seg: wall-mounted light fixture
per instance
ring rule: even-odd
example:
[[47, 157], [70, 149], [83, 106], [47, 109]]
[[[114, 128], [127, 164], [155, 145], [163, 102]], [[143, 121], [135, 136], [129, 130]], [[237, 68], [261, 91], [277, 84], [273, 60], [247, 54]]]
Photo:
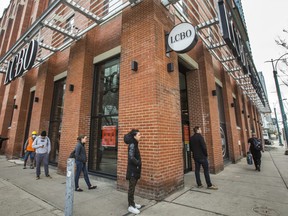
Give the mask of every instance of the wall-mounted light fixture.
[[69, 86], [69, 91], [72, 92], [74, 91], [74, 86], [75, 85], [71, 84]]
[[167, 66], [167, 71], [169, 72], [173, 72], [174, 70], [174, 64], [172, 63], [168, 63]]
[[234, 107], [234, 103], [231, 103], [231, 107]]
[[217, 91], [216, 90], [212, 90], [212, 96], [216, 96], [217, 95]]
[[39, 102], [39, 97], [35, 97], [34, 100], [34, 102]]
[[138, 62], [136, 61], [131, 61], [131, 70], [136, 71], [138, 70]]
[[13, 108], [16, 109], [18, 108], [18, 105], [14, 104]]

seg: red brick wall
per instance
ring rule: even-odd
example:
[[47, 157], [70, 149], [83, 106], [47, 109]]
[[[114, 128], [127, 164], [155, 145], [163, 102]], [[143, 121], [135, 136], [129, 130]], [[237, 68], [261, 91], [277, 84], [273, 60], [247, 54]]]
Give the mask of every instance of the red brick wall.
[[[165, 57], [164, 42], [164, 26], [155, 19], [155, 11], [159, 9], [152, 0], [148, 0], [129, 10], [123, 12], [121, 46], [122, 50], [121, 55], [120, 89], [119, 114], [119, 139], [117, 181], [118, 189], [127, 189], [126, 173], [127, 161], [127, 146], [123, 141], [122, 136], [133, 128], [138, 128], [143, 135], [139, 145], [143, 163], [142, 176], [136, 191], [138, 194], [157, 199], [161, 199], [179, 187], [183, 187], [183, 160], [182, 151], [181, 128], [179, 84], [179, 75], [177, 70], [172, 73], [168, 73], [166, 68], [168, 61], [176, 61], [175, 53], [170, 60]], [[130, 63], [133, 59], [138, 62], [138, 72], [133, 72], [130, 68]]]

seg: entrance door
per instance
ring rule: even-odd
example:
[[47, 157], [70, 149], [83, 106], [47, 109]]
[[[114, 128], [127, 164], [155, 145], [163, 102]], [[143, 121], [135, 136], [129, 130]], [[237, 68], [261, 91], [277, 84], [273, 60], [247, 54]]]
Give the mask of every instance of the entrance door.
[[89, 155], [89, 162], [88, 166], [90, 171], [96, 172], [98, 174], [114, 178], [117, 176], [117, 162], [118, 140], [118, 132], [119, 88], [119, 67], [120, 69], [119, 57], [107, 61], [95, 66], [93, 94], [91, 119]]
[[[31, 120], [32, 112], [33, 104], [35, 95], [35, 91], [33, 91], [30, 93], [30, 97], [28, 110], [27, 119], [25, 133], [24, 141], [22, 151], [22, 155], [24, 155], [24, 146], [26, 141], [30, 135], [29, 133]], [[36, 130], [32, 128], [31, 130], [33, 131]]]
[[179, 76], [181, 105], [181, 110], [182, 130], [182, 135], [183, 149], [184, 169], [184, 173], [186, 173], [193, 170], [192, 169], [191, 152], [189, 147], [190, 129], [188, 107], [187, 87], [186, 80], [186, 74], [187, 68], [186, 68], [182, 65], [179, 62]]
[[51, 150], [49, 158], [50, 163], [53, 164], [57, 165], [58, 163], [58, 159], [59, 151], [60, 145], [59, 147], [61, 132], [62, 120], [63, 112], [64, 100], [64, 96], [66, 84], [66, 78], [62, 79], [54, 82], [53, 102], [52, 103], [50, 119], [48, 137], [50, 138], [51, 144]]
[[220, 125], [220, 131], [222, 147], [222, 156], [224, 160], [224, 162], [229, 160], [229, 148], [227, 140], [227, 136], [226, 125], [224, 107], [223, 98], [222, 87], [217, 84], [216, 85], [217, 96], [218, 104], [219, 115]]

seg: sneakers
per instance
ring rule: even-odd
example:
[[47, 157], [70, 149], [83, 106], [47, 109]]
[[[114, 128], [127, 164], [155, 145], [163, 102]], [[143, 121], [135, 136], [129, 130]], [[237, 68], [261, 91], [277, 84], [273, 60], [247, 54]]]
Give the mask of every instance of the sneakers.
[[202, 186], [204, 185], [200, 185], [196, 187], [199, 188], [199, 189], [204, 187]]
[[34, 169], [34, 166], [32, 165], [31, 164], [30, 169]]
[[135, 203], [135, 207], [138, 209], [140, 209], [142, 206], [139, 204]]
[[26, 169], [26, 166], [24, 166], [23, 169]]
[[46, 177], [51, 178], [53, 178], [49, 175], [50, 174], [46, 175]]
[[129, 212], [135, 214], [139, 214], [140, 212], [136, 207], [134, 208], [133, 206], [129, 206], [128, 209]]
[[37, 175], [36, 180], [39, 180], [40, 178], [40, 176], [38, 176]]
[[207, 189], [218, 190], [218, 187], [214, 185], [209, 186], [211, 187], [207, 187]]

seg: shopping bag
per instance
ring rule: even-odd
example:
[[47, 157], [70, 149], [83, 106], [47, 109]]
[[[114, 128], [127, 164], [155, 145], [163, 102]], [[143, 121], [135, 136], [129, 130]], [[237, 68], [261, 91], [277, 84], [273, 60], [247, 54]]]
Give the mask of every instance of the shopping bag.
[[253, 165], [253, 162], [252, 155], [249, 151], [247, 154], [246, 160], [247, 158], [247, 164], [249, 165]]

